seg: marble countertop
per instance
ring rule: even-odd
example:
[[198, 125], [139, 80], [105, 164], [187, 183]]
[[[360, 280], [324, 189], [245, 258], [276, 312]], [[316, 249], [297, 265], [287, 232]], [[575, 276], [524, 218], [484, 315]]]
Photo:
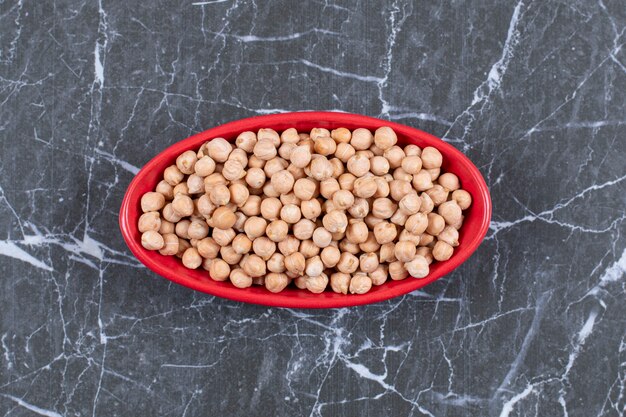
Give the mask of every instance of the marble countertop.
[[[304, 416], [619, 416], [626, 405], [626, 9], [620, 0], [400, 2], [314, 1], [309, 2], [221, 0], [186, 2], [8, 0], [0, 5], [0, 414], [6, 416], [198, 416], [203, 415]], [[376, 116], [430, 131], [465, 152], [480, 169], [490, 187], [494, 206], [493, 222], [482, 246], [460, 269], [421, 291], [367, 307], [320, 311], [267, 308], [218, 299], [172, 284], [142, 267], [126, 248], [117, 226], [117, 213], [126, 187], [139, 168], [162, 149], [187, 136], [225, 122], [254, 115], [306, 109], [339, 110]]]

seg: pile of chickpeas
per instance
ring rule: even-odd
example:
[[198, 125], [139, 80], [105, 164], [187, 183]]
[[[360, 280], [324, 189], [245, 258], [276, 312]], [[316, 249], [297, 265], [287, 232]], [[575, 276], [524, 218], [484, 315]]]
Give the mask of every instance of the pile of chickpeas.
[[238, 289], [262, 284], [271, 292], [278, 293], [292, 283], [298, 288], [320, 293], [328, 288], [337, 293], [362, 294], [390, 279], [425, 278], [432, 262], [449, 260], [458, 244], [459, 230], [463, 222], [463, 212], [472, 202], [470, 194], [461, 188], [456, 174], [441, 171], [442, 155], [435, 147], [398, 146], [396, 133], [389, 127], [380, 127], [373, 133], [367, 129], [333, 129], [315, 128], [304, 134], [291, 127], [281, 133], [268, 128], [240, 133], [233, 144], [222, 138], [216, 138], [203, 144], [198, 151], [189, 150], [178, 156], [175, 164], [166, 168], [154, 192], [145, 193], [141, 199], [142, 214], [138, 223], [143, 248], [181, 257], [184, 266], [191, 269], [203, 268], [214, 281], [229, 281]]

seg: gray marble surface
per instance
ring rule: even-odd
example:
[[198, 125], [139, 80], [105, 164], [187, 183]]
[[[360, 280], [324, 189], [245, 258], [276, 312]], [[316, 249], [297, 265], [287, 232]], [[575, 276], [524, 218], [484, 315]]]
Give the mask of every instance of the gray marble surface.
[[[575, 1], [469, 1], [368, 3], [350, 0], [331, 2], [213, 0], [204, 2], [78, 1], [0, 1], [0, 414], [6, 416], [196, 416], [205, 415], [296, 416], [622, 416], [626, 402], [626, 9], [623, 0]], [[365, 307], [324, 311], [275, 309], [221, 300], [172, 284], [143, 268], [128, 251], [117, 228], [117, 213], [125, 188], [142, 164], [174, 142], [215, 125], [251, 115], [306, 109], [334, 109], [382, 117], [430, 131], [464, 151], [481, 169], [493, 193], [494, 217], [487, 239], [473, 257], [454, 273], [425, 289], [397, 299]]]

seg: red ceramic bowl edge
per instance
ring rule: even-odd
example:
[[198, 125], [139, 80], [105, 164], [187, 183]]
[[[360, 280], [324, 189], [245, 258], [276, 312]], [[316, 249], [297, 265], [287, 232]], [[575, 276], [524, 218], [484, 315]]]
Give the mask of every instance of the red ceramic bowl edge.
[[[131, 182], [123, 199], [119, 215], [119, 224], [124, 240], [137, 259], [154, 272], [171, 281], [201, 292], [237, 301], [277, 307], [302, 308], [333, 308], [354, 306], [378, 302], [410, 293], [431, 283], [452, 271], [468, 259], [481, 243], [488, 230], [492, 209], [489, 191], [482, 176], [474, 164], [463, 154], [451, 145], [432, 135], [415, 128], [384, 120], [356, 114], [333, 112], [294, 112], [251, 117], [230, 122], [204, 131], [174, 144], [158, 154], [141, 169]], [[438, 263], [436, 269], [423, 279], [408, 278], [401, 281], [390, 281], [362, 295], [328, 293], [316, 294], [296, 289], [273, 294], [263, 288], [238, 289], [228, 283], [222, 283], [211, 280], [206, 271], [200, 272], [207, 276], [200, 279], [188, 276], [198, 271], [186, 271], [178, 273], [163, 264], [165, 257], [157, 252], [147, 250], [141, 246], [136, 220], [140, 214], [139, 202], [142, 192], [142, 181], [167, 160], [172, 160], [187, 149], [196, 149], [208, 139], [223, 136], [230, 132], [240, 132], [248, 130], [257, 130], [261, 127], [292, 126], [312, 123], [321, 127], [328, 126], [332, 128], [342, 126], [352, 128], [360, 126], [372, 129], [383, 125], [392, 127], [398, 134], [431, 144], [441, 151], [446, 162], [463, 168], [464, 174], [450, 170], [458, 175], [464, 188], [470, 185], [473, 200], [471, 222], [466, 221], [461, 229], [461, 243], [450, 260]], [[469, 225], [473, 232], [471, 236], [463, 236]]]

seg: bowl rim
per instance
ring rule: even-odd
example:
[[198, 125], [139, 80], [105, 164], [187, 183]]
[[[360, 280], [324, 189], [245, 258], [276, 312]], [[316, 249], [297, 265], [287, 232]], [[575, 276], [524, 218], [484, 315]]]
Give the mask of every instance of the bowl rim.
[[[236, 301], [276, 307], [299, 308], [334, 308], [355, 306], [379, 302], [410, 293], [439, 279], [454, 270], [469, 258], [476, 250], [484, 239], [489, 227], [492, 210], [490, 193], [483, 177], [477, 167], [459, 150], [435, 136], [421, 130], [394, 122], [363, 115], [350, 113], [322, 111], [306, 111], [281, 113], [257, 116], [236, 120], [216, 126], [177, 142], [160, 152], [141, 168], [130, 183], [123, 198], [119, 213], [119, 226], [126, 244], [137, 259], [152, 271], [173, 282], [204, 293]], [[325, 124], [361, 125], [371, 130], [381, 126], [388, 126], [394, 129], [398, 134], [423, 141], [436, 143], [435, 147], [445, 155], [453, 155], [454, 162], [462, 165], [469, 173], [462, 181], [471, 180], [476, 186], [476, 191], [472, 195], [473, 205], [480, 200], [481, 212], [476, 214], [479, 223], [475, 234], [457, 248], [453, 257], [447, 261], [440, 262], [438, 269], [422, 279], [408, 278], [401, 281], [389, 281], [377, 288], [382, 288], [391, 283], [405, 283], [395, 284], [385, 290], [373, 291], [360, 295], [350, 294], [344, 295], [326, 291], [321, 294], [313, 294], [300, 289], [294, 290], [307, 294], [295, 296], [292, 291], [284, 291], [280, 293], [271, 293], [262, 287], [262, 294], [256, 286], [245, 289], [235, 288], [232, 284], [214, 281], [208, 277], [204, 280], [178, 273], [171, 268], [163, 265], [158, 259], [164, 257], [157, 252], [146, 250], [135, 237], [139, 234], [136, 223], [130, 219], [139, 212], [139, 201], [143, 193], [138, 190], [147, 174], [162, 164], [164, 160], [170, 160], [186, 150], [196, 149], [207, 140], [217, 137], [236, 135], [240, 132], [279, 125], [295, 125], [302, 122]]]

